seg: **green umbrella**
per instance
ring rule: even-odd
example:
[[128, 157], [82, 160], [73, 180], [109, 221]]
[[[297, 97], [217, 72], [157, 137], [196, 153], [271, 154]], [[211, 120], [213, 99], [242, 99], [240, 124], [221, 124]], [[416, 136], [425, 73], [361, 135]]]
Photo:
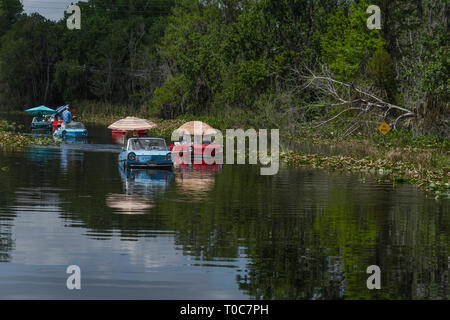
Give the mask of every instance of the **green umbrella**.
[[50, 115], [55, 113], [55, 110], [52, 109], [45, 106], [40, 106], [38, 107], [37, 107], [25, 110], [25, 112], [26, 112], [30, 114], [36, 115], [39, 113], [41, 113], [43, 115]]

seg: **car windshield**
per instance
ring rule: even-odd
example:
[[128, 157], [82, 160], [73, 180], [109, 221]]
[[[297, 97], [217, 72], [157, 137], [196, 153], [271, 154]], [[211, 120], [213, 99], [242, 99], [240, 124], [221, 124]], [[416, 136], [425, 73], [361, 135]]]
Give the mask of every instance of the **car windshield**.
[[129, 146], [129, 150], [143, 150], [148, 151], [153, 150], [166, 151], [167, 147], [165, 141], [162, 139], [132, 139], [130, 142]]
[[75, 122], [73, 121], [69, 123], [64, 123], [60, 126], [64, 129], [83, 129], [85, 128], [83, 124], [79, 122]]
[[45, 116], [40, 116], [42, 117], [37, 116], [33, 118], [32, 122], [41, 122], [48, 121], [47, 117]]

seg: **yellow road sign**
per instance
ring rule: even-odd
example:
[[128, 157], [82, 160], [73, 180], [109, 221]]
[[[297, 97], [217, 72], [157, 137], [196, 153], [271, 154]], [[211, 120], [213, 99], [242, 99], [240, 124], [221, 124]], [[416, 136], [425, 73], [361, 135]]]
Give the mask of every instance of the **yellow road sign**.
[[385, 135], [391, 131], [391, 127], [385, 122], [383, 122], [378, 128], [379, 131], [384, 135]]

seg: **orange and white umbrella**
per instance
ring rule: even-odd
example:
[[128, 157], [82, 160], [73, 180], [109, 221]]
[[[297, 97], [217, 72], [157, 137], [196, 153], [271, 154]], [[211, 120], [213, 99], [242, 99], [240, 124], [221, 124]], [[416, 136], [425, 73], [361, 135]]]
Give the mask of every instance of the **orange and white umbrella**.
[[196, 135], [194, 134], [203, 135], [213, 135], [217, 133], [218, 131], [206, 123], [199, 121], [189, 121], [191, 122], [187, 122], [181, 126], [177, 129], [174, 131], [181, 135], [183, 134], [190, 135]]
[[142, 130], [151, 129], [157, 127], [157, 125], [151, 121], [134, 117], [126, 117], [126, 118], [119, 120], [108, 126], [109, 129], [122, 130]]

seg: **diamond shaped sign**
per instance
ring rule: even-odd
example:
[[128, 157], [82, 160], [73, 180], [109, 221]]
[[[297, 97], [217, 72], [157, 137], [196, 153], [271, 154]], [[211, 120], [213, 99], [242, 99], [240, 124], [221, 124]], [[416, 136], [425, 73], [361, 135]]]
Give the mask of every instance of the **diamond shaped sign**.
[[384, 135], [385, 135], [391, 131], [391, 127], [385, 122], [383, 122], [378, 128], [379, 131]]

